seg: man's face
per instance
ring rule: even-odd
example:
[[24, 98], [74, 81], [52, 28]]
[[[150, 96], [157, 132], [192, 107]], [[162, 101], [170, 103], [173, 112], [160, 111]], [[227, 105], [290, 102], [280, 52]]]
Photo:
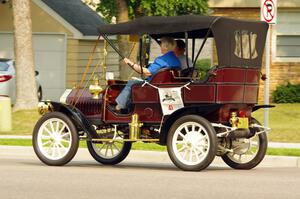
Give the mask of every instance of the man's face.
[[169, 51], [165, 48], [161, 46], [160, 45], [161, 51], [161, 53], [164, 54], [168, 52]]

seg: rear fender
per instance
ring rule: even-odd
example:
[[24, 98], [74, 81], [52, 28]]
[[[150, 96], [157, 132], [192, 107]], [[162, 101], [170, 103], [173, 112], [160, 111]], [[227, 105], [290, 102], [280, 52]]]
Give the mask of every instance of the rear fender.
[[83, 130], [83, 131], [87, 133], [89, 139], [90, 138], [98, 138], [97, 132], [89, 121], [80, 110], [75, 107], [57, 102], [52, 102], [46, 101], [48, 102], [43, 102], [49, 105], [50, 103], [51, 110], [49, 111], [55, 111], [60, 112], [70, 117], [77, 129]]
[[159, 141], [161, 145], [165, 145], [166, 143], [169, 130], [174, 122], [179, 118], [185, 115], [194, 114], [192, 115], [197, 115], [201, 116], [205, 118], [205, 116], [218, 110], [219, 110], [222, 105], [220, 104], [202, 104], [204, 105], [190, 106], [184, 107], [173, 112], [163, 123], [160, 134], [160, 139]]
[[274, 105], [257, 105], [252, 108], [252, 112], [254, 112], [259, 109], [264, 108], [272, 108], [276, 106]]

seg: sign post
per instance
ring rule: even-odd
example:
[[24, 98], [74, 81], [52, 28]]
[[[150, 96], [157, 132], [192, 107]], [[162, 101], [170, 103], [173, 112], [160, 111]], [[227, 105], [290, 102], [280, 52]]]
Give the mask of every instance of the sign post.
[[[260, 14], [261, 21], [264, 21], [270, 24], [270, 26], [267, 34], [265, 52], [265, 65], [266, 63], [265, 69], [266, 77], [264, 88], [264, 103], [265, 105], [269, 105], [269, 94], [270, 74], [270, 44], [271, 46], [270, 38], [271, 40], [270, 33], [272, 28], [272, 24], [276, 24], [277, 20], [277, 0], [261, 0], [261, 16]], [[269, 126], [269, 109], [265, 107], [264, 112], [264, 126], [267, 127]]]

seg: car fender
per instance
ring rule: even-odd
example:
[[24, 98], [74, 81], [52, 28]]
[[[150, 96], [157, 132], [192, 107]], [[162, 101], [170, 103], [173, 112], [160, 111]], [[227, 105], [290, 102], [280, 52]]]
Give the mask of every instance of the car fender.
[[274, 105], [257, 105], [252, 108], [252, 112], [254, 112], [259, 109], [264, 108], [272, 108], [276, 106]]
[[59, 102], [47, 101], [43, 101], [39, 103], [39, 108], [43, 103], [47, 105], [46, 106], [50, 107], [48, 111], [55, 111], [60, 112], [68, 116], [73, 121], [76, 128], [82, 130], [87, 133], [89, 139], [94, 138], [99, 138], [95, 129], [89, 121], [80, 110], [75, 107], [65, 104]]
[[174, 122], [179, 118], [185, 115], [191, 114], [201, 116], [205, 118], [205, 116], [213, 112], [218, 110], [223, 105], [219, 104], [200, 104], [202, 105], [198, 105], [186, 106], [182, 108], [177, 110], [167, 117], [167, 118], [163, 123], [160, 134], [160, 139], [159, 141], [161, 145], [165, 145], [167, 140], [168, 132]]

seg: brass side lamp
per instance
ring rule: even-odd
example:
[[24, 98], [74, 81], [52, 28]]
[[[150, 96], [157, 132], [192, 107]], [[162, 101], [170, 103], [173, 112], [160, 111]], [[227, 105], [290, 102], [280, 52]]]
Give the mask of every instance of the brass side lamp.
[[93, 85], [92, 83], [89, 87], [89, 92], [93, 95], [93, 99], [99, 99], [99, 95], [103, 90], [99, 84], [99, 78], [95, 75], [93, 79]]

